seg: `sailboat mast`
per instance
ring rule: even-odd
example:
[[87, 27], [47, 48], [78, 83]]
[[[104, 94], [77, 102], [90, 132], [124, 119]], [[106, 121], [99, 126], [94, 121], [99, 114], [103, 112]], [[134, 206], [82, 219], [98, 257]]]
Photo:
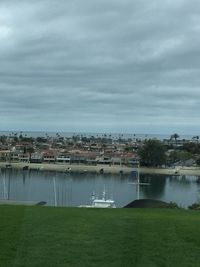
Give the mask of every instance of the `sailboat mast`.
[[140, 191], [139, 193], [140, 187], [140, 164], [138, 161], [138, 170], [137, 181], [138, 179], [137, 184], [137, 198], [139, 201], [140, 195]]
[[54, 188], [54, 202], [56, 208], [57, 206], [57, 198], [56, 185], [56, 181], [54, 176], [53, 180]]
[[104, 185], [103, 196], [103, 200], [105, 200], [106, 193], [105, 190], [105, 183]]
[[3, 194], [4, 200], [7, 200], [7, 195], [6, 184], [5, 175], [3, 178]]

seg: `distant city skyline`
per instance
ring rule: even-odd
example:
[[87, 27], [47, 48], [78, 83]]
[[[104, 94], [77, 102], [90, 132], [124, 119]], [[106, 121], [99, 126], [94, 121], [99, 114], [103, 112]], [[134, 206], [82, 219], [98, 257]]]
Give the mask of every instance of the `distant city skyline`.
[[0, 115], [0, 130], [5, 131], [36, 131], [114, 133], [171, 134], [176, 133], [181, 134], [200, 135], [200, 26], [200, 3], [194, 0], [177, 0], [173, 1], [147, 0], [112, 0], [108, 1], [104, 0], [37, 0], [33, 2], [22, 0], [1, 0], [0, 5]]

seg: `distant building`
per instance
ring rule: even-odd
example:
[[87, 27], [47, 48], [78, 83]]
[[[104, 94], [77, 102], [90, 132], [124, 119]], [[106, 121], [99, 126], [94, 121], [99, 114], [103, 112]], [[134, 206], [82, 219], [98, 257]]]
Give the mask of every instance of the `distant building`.
[[21, 162], [29, 162], [30, 161], [30, 157], [29, 153], [20, 153], [18, 156], [18, 160]]
[[56, 162], [61, 163], [70, 163], [71, 159], [68, 155], [63, 154], [59, 154], [56, 158]]
[[30, 159], [30, 163], [42, 163], [43, 159], [42, 155], [43, 154], [36, 152], [32, 154], [31, 153]]
[[44, 152], [43, 155], [43, 162], [50, 163], [55, 163], [56, 161], [56, 152], [53, 150], [48, 150]]

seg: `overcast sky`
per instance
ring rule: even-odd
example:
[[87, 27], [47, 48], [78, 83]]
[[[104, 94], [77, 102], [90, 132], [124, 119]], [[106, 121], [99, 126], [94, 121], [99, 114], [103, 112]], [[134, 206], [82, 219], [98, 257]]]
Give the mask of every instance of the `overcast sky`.
[[66, 131], [140, 133], [183, 133], [200, 134], [200, 1], [196, 0], [144, 0], [61, 0], [57, 1], [43, 0], [30, 1], [24, 0], [0, 0], [0, 130], [17, 130]]

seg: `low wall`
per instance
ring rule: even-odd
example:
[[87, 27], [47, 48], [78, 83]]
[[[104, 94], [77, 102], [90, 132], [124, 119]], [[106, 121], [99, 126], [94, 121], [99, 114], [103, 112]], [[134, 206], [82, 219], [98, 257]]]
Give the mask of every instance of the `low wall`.
[[[103, 168], [103, 173], [119, 174], [123, 173], [126, 174], [130, 173], [134, 170], [136, 170], [136, 167], [135, 169], [130, 167], [122, 166], [115, 166], [101, 165], [93, 166], [85, 165], [79, 164], [81, 165], [69, 164], [54, 164], [44, 163], [40, 164], [34, 163], [25, 163], [22, 162], [18, 163], [11, 163], [11, 167], [14, 168], [19, 169], [23, 169], [24, 165], [29, 167], [29, 169], [42, 170], [52, 171], [69, 172], [79, 172], [83, 173], [87, 172], [96, 173], [100, 173]], [[200, 176], [200, 168], [192, 167], [194, 168], [185, 168], [183, 167], [177, 170], [178, 169], [166, 168], [149, 168], [141, 167], [140, 169], [140, 173], [147, 174], [153, 174], [176, 175], [189, 175]], [[5, 168], [7, 164], [8, 163], [2, 162], [0, 164], [0, 168]]]

